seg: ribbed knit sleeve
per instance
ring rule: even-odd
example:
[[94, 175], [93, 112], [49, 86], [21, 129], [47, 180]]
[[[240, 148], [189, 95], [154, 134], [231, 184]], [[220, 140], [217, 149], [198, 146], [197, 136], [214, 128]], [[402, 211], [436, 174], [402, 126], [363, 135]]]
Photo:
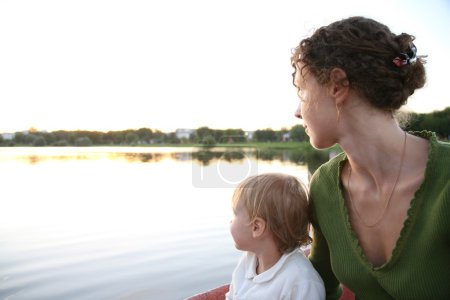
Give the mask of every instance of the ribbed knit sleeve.
[[[321, 231], [317, 216], [315, 204], [316, 202], [315, 198], [317, 197], [320, 202], [320, 195], [322, 191], [329, 188], [329, 186], [325, 187], [322, 182], [327, 175], [329, 167], [325, 166], [321, 166], [314, 174], [310, 182], [310, 213], [313, 230], [313, 239], [309, 258], [313, 265], [321, 276], [324, 282], [326, 291], [326, 300], [332, 300], [339, 299], [342, 293], [339, 280], [336, 277], [331, 267], [330, 254], [327, 242]], [[331, 188], [330, 193], [337, 193], [338, 191]], [[337, 232], [335, 234], [339, 235], [341, 233]]]

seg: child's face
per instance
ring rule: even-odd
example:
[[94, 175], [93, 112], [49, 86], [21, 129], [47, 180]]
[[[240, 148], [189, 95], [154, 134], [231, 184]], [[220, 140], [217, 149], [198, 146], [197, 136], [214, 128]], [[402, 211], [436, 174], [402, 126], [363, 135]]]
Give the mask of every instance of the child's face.
[[233, 207], [233, 218], [230, 225], [230, 231], [235, 243], [236, 248], [240, 250], [247, 251], [251, 251], [252, 239], [253, 239], [252, 232], [252, 224], [248, 214], [244, 206], [238, 202], [237, 205]]

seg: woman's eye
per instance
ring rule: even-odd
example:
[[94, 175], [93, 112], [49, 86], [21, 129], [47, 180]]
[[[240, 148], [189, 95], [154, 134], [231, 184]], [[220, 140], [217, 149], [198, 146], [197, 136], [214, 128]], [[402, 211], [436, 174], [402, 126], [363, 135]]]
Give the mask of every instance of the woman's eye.
[[297, 93], [300, 100], [300, 101], [304, 102], [305, 100], [305, 94], [303, 90], [299, 89], [298, 89]]

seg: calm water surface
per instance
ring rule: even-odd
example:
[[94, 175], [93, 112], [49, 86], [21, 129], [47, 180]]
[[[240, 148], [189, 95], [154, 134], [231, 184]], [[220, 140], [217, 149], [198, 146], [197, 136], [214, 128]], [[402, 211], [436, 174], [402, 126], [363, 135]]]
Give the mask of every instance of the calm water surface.
[[235, 249], [228, 227], [231, 216], [231, 197], [235, 184], [249, 174], [272, 172], [291, 173], [307, 183], [307, 168], [290, 161], [284, 153], [263, 161], [253, 150], [230, 150], [226, 155], [219, 149], [207, 151], [185, 148], [91, 148], [0, 148], [0, 299], [10, 300], [65, 299], [133, 299], [178, 300], [229, 282], [232, 271], [241, 253]]

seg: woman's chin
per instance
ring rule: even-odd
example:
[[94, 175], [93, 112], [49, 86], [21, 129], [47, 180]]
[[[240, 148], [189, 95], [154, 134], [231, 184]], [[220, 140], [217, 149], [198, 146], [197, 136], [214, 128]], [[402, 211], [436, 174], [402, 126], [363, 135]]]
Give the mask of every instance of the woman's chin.
[[310, 137], [310, 142], [311, 146], [317, 150], [321, 150], [329, 148], [335, 145], [335, 143], [331, 143], [324, 141], [317, 141], [312, 137]]

